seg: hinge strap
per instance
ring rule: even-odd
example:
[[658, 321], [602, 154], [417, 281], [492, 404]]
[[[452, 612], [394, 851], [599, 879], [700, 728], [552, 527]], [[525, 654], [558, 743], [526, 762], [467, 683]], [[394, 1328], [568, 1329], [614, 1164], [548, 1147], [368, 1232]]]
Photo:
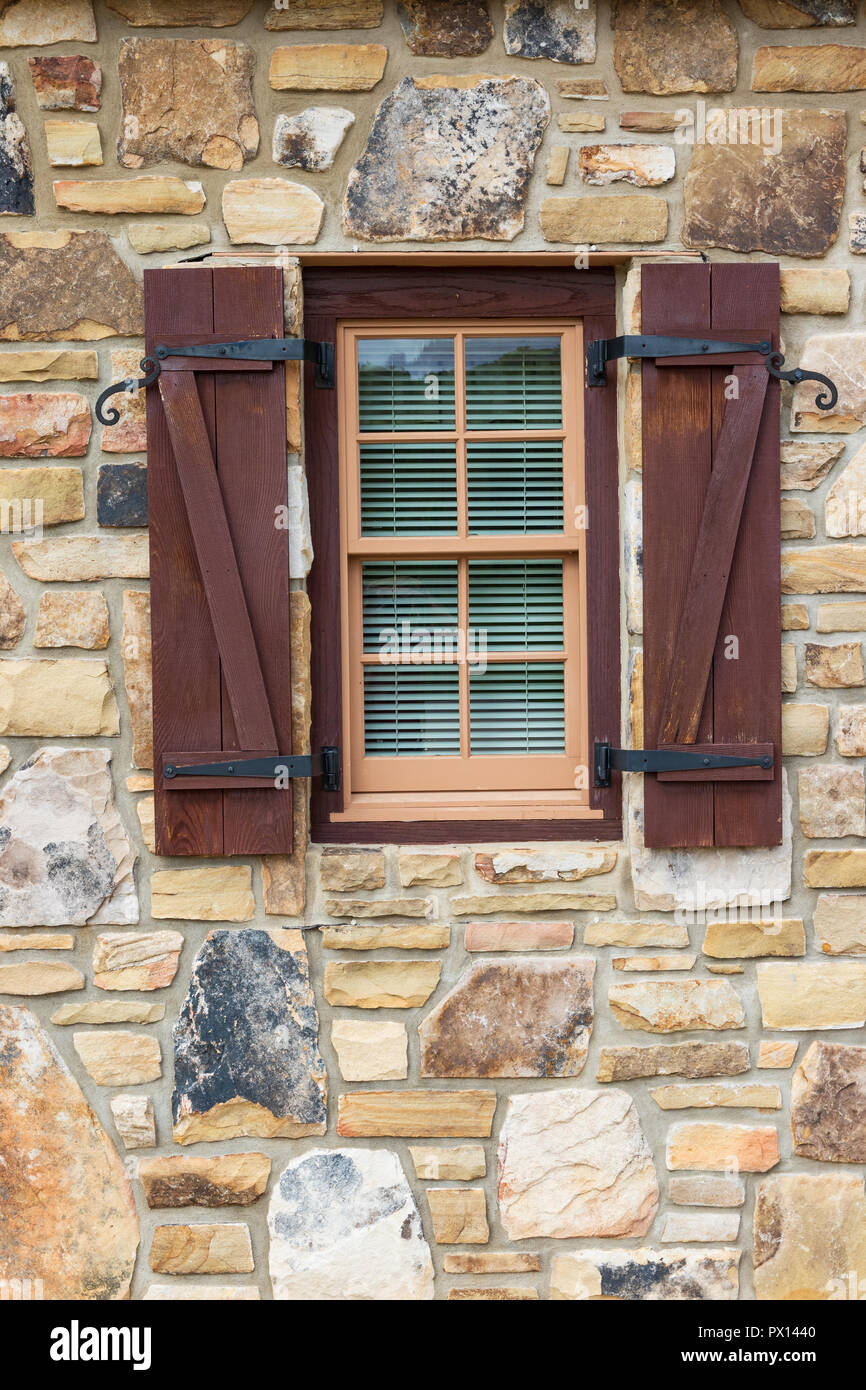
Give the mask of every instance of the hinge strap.
[[321, 777], [324, 791], [339, 791], [341, 774], [339, 747], [323, 746], [319, 753], [304, 755], [273, 754], [250, 757], [244, 754], [233, 757], [227, 755], [225, 761], [181, 764], [170, 759], [163, 766], [163, 776], [170, 784], [181, 778], [259, 779], [273, 781]]
[[773, 757], [765, 752], [738, 756], [699, 752], [690, 753], [677, 749], [625, 749], [612, 747], [608, 742], [596, 741], [594, 748], [594, 784], [597, 788], [610, 786], [610, 776], [613, 771], [648, 773], [682, 772], [744, 767], [757, 767], [768, 770], [773, 768]]

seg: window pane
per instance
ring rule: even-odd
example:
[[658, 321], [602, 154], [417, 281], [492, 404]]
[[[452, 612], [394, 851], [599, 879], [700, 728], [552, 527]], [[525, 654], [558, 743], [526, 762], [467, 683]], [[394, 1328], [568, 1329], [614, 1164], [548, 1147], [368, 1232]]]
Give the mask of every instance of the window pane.
[[415, 338], [387, 339], [378, 338], [358, 340], [358, 371], [360, 431], [404, 431], [450, 429], [455, 428], [454, 393], [454, 340]]
[[454, 444], [423, 443], [363, 444], [360, 449], [362, 534], [366, 536], [383, 535], [455, 535], [457, 531], [456, 451]]
[[558, 533], [563, 531], [563, 492], [562, 443], [558, 441], [471, 443], [467, 445], [469, 534]]
[[458, 616], [458, 566], [456, 561], [401, 562], [364, 562], [362, 566], [363, 614], [363, 649], [365, 653], [390, 651], [401, 655], [456, 652]]
[[483, 642], [488, 650], [560, 650], [563, 646], [563, 598], [562, 561], [558, 559], [534, 560], [469, 560], [469, 625], [473, 630], [475, 643]]
[[560, 429], [562, 422], [562, 404], [560, 342], [559, 337], [539, 338], [517, 337], [484, 338], [466, 340], [467, 428], [472, 429]]
[[373, 756], [457, 755], [460, 750], [459, 680], [457, 666], [383, 666], [364, 668], [365, 755]]
[[565, 751], [564, 663], [548, 662], [504, 663], [488, 663], [485, 669], [470, 668], [470, 750], [473, 755], [492, 754], [557, 754]]

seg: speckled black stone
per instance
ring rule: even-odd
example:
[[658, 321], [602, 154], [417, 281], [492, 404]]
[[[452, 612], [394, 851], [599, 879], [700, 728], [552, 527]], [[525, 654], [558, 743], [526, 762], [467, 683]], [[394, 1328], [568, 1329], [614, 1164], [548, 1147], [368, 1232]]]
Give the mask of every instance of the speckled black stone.
[[99, 469], [97, 483], [97, 518], [99, 526], [119, 528], [148, 526], [147, 468], [145, 464], [134, 463], [103, 464]]
[[0, 213], [33, 215], [35, 211], [32, 164], [26, 132], [15, 112], [14, 88], [8, 67], [5, 63], [0, 63]]
[[595, 31], [595, 13], [588, 8], [578, 9], [568, 0], [518, 0], [507, 5], [503, 36], [506, 52], [527, 59], [544, 59], [573, 64], [593, 62], [596, 56]]

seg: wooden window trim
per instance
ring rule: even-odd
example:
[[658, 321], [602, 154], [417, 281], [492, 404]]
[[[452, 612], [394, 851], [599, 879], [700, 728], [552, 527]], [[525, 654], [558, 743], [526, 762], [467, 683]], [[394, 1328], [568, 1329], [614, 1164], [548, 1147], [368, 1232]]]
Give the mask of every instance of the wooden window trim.
[[[336, 341], [342, 321], [450, 321], [495, 319], [581, 321], [585, 339], [615, 334], [615, 282], [613, 269], [511, 269], [502, 265], [481, 271], [464, 268], [330, 268], [304, 269], [304, 334], [310, 339]], [[411, 806], [412, 819], [397, 819], [378, 796], [355, 795], [347, 808], [342, 793], [327, 793], [313, 782], [310, 837], [318, 843], [363, 842], [442, 843], [457, 839], [481, 842], [621, 838], [621, 779], [615, 776], [609, 789], [590, 789], [589, 804], [578, 816], [566, 793], [503, 793], [479, 806], [478, 798], [440, 792], [443, 817], [437, 815], [437, 796], [428, 794]], [[595, 737], [620, 742], [620, 618], [616, 391], [584, 388], [586, 499], [591, 524], [586, 534], [587, 578], [586, 636], [590, 746]], [[344, 671], [340, 616], [344, 587], [341, 574], [339, 416], [337, 392], [316, 389], [309, 367], [304, 382], [306, 454], [314, 560], [308, 583], [312, 609], [312, 746], [342, 743]]]

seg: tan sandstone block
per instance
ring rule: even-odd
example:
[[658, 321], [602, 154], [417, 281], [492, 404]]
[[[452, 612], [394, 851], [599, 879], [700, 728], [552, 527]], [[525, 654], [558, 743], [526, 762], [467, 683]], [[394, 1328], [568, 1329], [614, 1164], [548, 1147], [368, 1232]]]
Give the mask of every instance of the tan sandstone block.
[[112, 932], [97, 936], [93, 951], [93, 983], [99, 989], [147, 991], [167, 987], [176, 975], [183, 938], [179, 932], [165, 930], [154, 932]]
[[770, 1040], [762, 1040], [759, 1044], [758, 1054], [756, 1065], [757, 1069], [786, 1069], [792, 1065], [798, 1048], [798, 1042], [782, 1042]]
[[120, 1031], [73, 1034], [73, 1045], [81, 1061], [92, 1080], [99, 1086], [115, 1086], [134, 1085], [155, 1080], [161, 1076], [161, 1054], [159, 1041], [155, 1037]]
[[612, 1016], [625, 1028], [660, 1033], [683, 1030], [740, 1028], [745, 1026], [745, 1015], [741, 998], [726, 980], [693, 980], [683, 981], [647, 981], [619, 984], [610, 987], [608, 997]]
[[152, 645], [150, 614], [150, 596], [148, 592], [123, 590], [123, 624], [121, 644], [124, 672], [124, 682], [128, 701], [133, 740], [133, 764], [139, 768], [153, 767]]
[[0, 469], [0, 504], [8, 504], [13, 521], [20, 506], [26, 532], [28, 516], [35, 522], [47, 526], [80, 520], [85, 516], [82, 471], [77, 467], [48, 467], [16, 468]]
[[138, 1174], [148, 1206], [152, 1209], [183, 1207], [187, 1206], [220, 1207], [234, 1205], [248, 1205], [256, 1201], [265, 1191], [271, 1167], [270, 1157], [257, 1151], [218, 1155], [204, 1154], [159, 1156], [139, 1161]]
[[110, 638], [108, 608], [103, 594], [84, 592], [77, 591], [44, 592], [41, 596], [33, 645], [38, 648], [76, 647], [88, 650], [101, 650], [108, 646]]
[[441, 964], [437, 961], [353, 961], [349, 962], [330, 962], [325, 966], [324, 981], [325, 998], [334, 1006], [352, 1006], [365, 1009], [388, 1008], [411, 1008], [424, 1004], [437, 987], [441, 973]]
[[843, 314], [848, 312], [850, 293], [850, 274], [845, 268], [820, 267], [816, 268], [795, 267], [782, 269], [780, 273], [780, 302], [782, 312], [790, 314]]
[[667, 235], [668, 205], [664, 199], [650, 195], [609, 196], [583, 197], [578, 198], [547, 198], [542, 201], [540, 213], [541, 228], [544, 239], [551, 242], [584, 243], [647, 243], [663, 241]]
[[840, 631], [866, 631], [866, 603], [860, 602], [828, 604], [819, 605], [816, 623], [816, 631], [820, 633], [830, 633]]
[[804, 880], [807, 887], [818, 888], [839, 888], [866, 887], [866, 850], [846, 849], [842, 850], [811, 850], [806, 853], [804, 864]]
[[331, 1027], [331, 1041], [337, 1056], [342, 1078], [347, 1081], [376, 1081], [405, 1079], [408, 1073], [407, 1051], [408, 1043], [406, 1028], [402, 1024], [394, 1022], [372, 1022], [354, 1019], [335, 1019]]
[[818, 898], [813, 917], [813, 926], [818, 946], [826, 955], [866, 955], [866, 894], [839, 894], [821, 893]]
[[848, 92], [866, 89], [866, 48], [848, 44], [823, 44], [819, 45], [772, 45], [759, 48], [755, 54], [752, 77], [752, 90], [756, 92]]
[[0, 382], [97, 379], [99, 374], [98, 357], [95, 351], [57, 348], [40, 348], [28, 350], [11, 350], [0, 354]]
[[490, 1238], [486, 1214], [486, 1200], [484, 1190], [480, 1188], [440, 1188], [427, 1188], [426, 1193], [430, 1208], [435, 1241], [439, 1244], [486, 1244]]
[[46, 119], [45, 126], [49, 163], [53, 166], [90, 166], [103, 164], [102, 148], [99, 128], [97, 123], [58, 119]]
[[628, 973], [646, 973], [676, 971], [690, 971], [696, 962], [696, 955], [682, 953], [654, 956], [613, 957], [611, 961], [613, 970]]
[[861, 643], [851, 642], [833, 646], [805, 643], [805, 672], [807, 683], [823, 688], [853, 687], [866, 684]]
[[678, 1205], [695, 1206], [712, 1206], [730, 1208], [745, 1205], [745, 1185], [742, 1179], [732, 1176], [717, 1176], [709, 1174], [699, 1174], [694, 1176], [673, 1176], [669, 1179], [668, 1190], [670, 1202]]
[[151, 916], [158, 918], [166, 918], [209, 921], [247, 921], [253, 917], [255, 910], [250, 867], [221, 865], [213, 867], [155, 871], [151, 881]]
[[16, 559], [28, 577], [44, 582], [65, 582], [90, 581], [116, 577], [145, 580], [149, 574], [149, 559], [148, 538], [146, 533], [120, 537], [85, 536], [71, 535], [39, 540], [13, 541], [12, 549]]
[[551, 186], [561, 186], [565, 181], [570, 153], [569, 146], [552, 146], [549, 154], [546, 177], [547, 184]]
[[687, 927], [668, 920], [655, 922], [606, 922], [588, 923], [584, 932], [584, 946], [640, 947], [645, 946], [684, 947], [689, 946], [689, 935]]
[[813, 547], [804, 551], [785, 550], [782, 554], [782, 593], [787, 594], [832, 593], [866, 593], [866, 547], [847, 542]]
[[75, 935], [46, 932], [25, 932], [20, 930], [12, 933], [0, 933], [0, 954], [22, 950], [70, 950], [75, 948]]
[[711, 922], [707, 925], [702, 949], [705, 955], [718, 959], [747, 958], [766, 956], [801, 956], [805, 954], [805, 933], [802, 919], [781, 919], [764, 921], [733, 921]]
[[443, 1272], [453, 1274], [465, 1274], [490, 1275], [531, 1273], [540, 1271], [540, 1259], [538, 1255], [514, 1251], [482, 1251], [482, 1252], [446, 1254], [443, 1258]]
[[150, 223], [133, 224], [128, 225], [127, 234], [131, 248], [137, 253], [142, 255], [186, 249], [210, 243], [211, 235], [209, 226], [203, 223], [174, 225], [170, 224]]
[[523, 893], [518, 895], [494, 894], [486, 896], [456, 896], [451, 899], [451, 910], [455, 916], [469, 916], [491, 914], [506, 915], [516, 913], [596, 911], [601, 912], [614, 910], [617, 904], [615, 895], [584, 892], [560, 892]]
[[322, 888], [327, 891], [343, 891], [361, 889], [377, 889], [385, 886], [385, 855], [380, 849], [360, 850], [344, 850], [340, 848], [325, 848], [319, 860], [319, 875]]
[[399, 854], [399, 869], [401, 886], [405, 888], [421, 885], [440, 887], [456, 886], [464, 882], [459, 852], [426, 853], [404, 850]]
[[147, 1024], [161, 1021], [165, 1015], [165, 1005], [123, 1000], [93, 1000], [74, 1004], [62, 1004], [51, 1016], [51, 1022], [56, 1026], [86, 1025], [121, 1023], [134, 1023]]
[[326, 898], [324, 904], [325, 911], [329, 916], [344, 918], [377, 918], [386, 917], [430, 918], [433, 914], [435, 905], [433, 898], [392, 898], [372, 899], [350, 898]]
[[81, 972], [65, 962], [36, 960], [38, 961], [0, 965], [0, 995], [39, 996], [83, 989], [86, 983]]
[[669, 1132], [666, 1148], [666, 1165], [669, 1170], [693, 1169], [714, 1171], [765, 1172], [780, 1162], [777, 1130], [773, 1127], [755, 1127], [699, 1122], [674, 1125]]
[[425, 1180], [470, 1180], [486, 1176], [486, 1160], [483, 1146], [474, 1144], [453, 1146], [449, 1148], [426, 1146], [409, 1146], [409, 1152], [412, 1158], [417, 1178]]
[[757, 984], [765, 1027], [781, 1030], [836, 1029], [862, 1027], [866, 1022], [866, 962], [823, 962], [792, 963], [766, 963], [757, 966]]
[[782, 631], [807, 630], [811, 626], [808, 611], [805, 604], [782, 604], [781, 611], [781, 619]]
[[119, 731], [119, 716], [108, 664], [105, 660], [68, 658], [64, 659], [25, 660], [7, 659], [0, 666], [0, 733], [13, 736], [66, 737], [116, 736]]
[[663, 1110], [723, 1108], [737, 1108], [767, 1110], [776, 1110], [781, 1108], [782, 1101], [780, 1087], [753, 1082], [734, 1085], [708, 1084], [699, 1085], [670, 1085], [651, 1090], [650, 1094], [657, 1105]]
[[536, 923], [504, 922], [478, 922], [466, 924], [464, 935], [464, 949], [470, 953], [483, 952], [567, 949], [572, 946], [574, 938], [574, 925], [569, 922], [540, 922]]
[[447, 948], [450, 943], [450, 926], [442, 923], [412, 923], [404, 925], [364, 925], [354, 924], [326, 925], [321, 928], [321, 941], [326, 949], [364, 951], [386, 949], [422, 950], [437, 950]]
[[206, 199], [201, 183], [168, 176], [138, 176], [130, 179], [90, 180], [83, 181], [65, 180], [55, 181], [53, 187], [57, 206], [72, 212], [108, 215], [150, 213], [195, 215], [201, 212], [205, 205]]
[[312, 244], [318, 239], [326, 205], [313, 189], [284, 178], [268, 177], [235, 180], [225, 185], [222, 200], [223, 219], [232, 244], [257, 243], [274, 246]]
[[564, 133], [603, 133], [607, 124], [604, 114], [592, 112], [567, 112], [558, 114], [557, 119], [559, 130]]
[[762, 1181], [758, 1189], [754, 1218], [754, 1275], [755, 1295], [758, 1300], [799, 1301], [843, 1300], [859, 1296], [866, 1259], [866, 1211], [862, 1173], [811, 1173], [782, 1174]]
[[783, 643], [781, 650], [781, 693], [796, 693], [798, 682], [797, 656], [795, 647], [791, 644]]
[[822, 755], [826, 752], [829, 732], [829, 705], [784, 704], [782, 708], [782, 752], [785, 757]]
[[275, 31], [350, 29], [375, 28], [381, 24], [384, 14], [384, 0], [279, 0], [279, 4], [273, 3], [265, 15], [265, 29]]
[[356, 1091], [339, 1096], [337, 1134], [343, 1137], [375, 1137], [486, 1138], [490, 1136], [497, 1095], [495, 1091], [462, 1089], [458, 1091], [428, 1090], [421, 1091]]
[[812, 539], [816, 533], [816, 521], [814, 512], [808, 504], [798, 499], [783, 497], [781, 501], [781, 536], [782, 540], [803, 539]]
[[225, 1274], [250, 1272], [255, 1268], [248, 1226], [243, 1223], [227, 1223], [223, 1224], [174, 1225], [156, 1226], [150, 1252], [150, 1267], [154, 1272], [172, 1274]]
[[304, 44], [276, 48], [271, 55], [269, 81], [272, 88], [283, 91], [369, 91], [382, 79], [388, 55], [388, 49], [380, 44]]

